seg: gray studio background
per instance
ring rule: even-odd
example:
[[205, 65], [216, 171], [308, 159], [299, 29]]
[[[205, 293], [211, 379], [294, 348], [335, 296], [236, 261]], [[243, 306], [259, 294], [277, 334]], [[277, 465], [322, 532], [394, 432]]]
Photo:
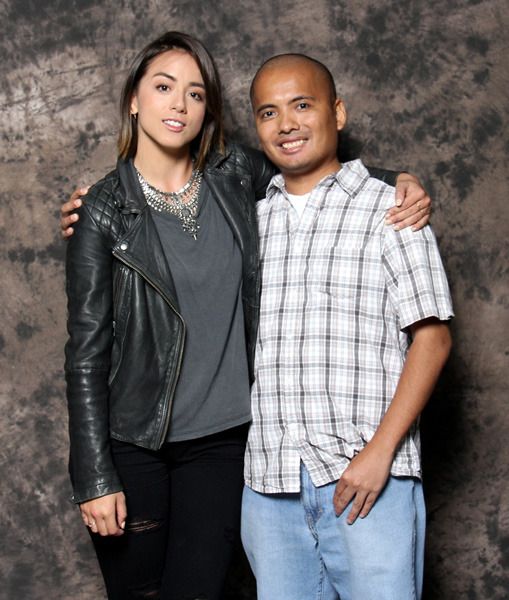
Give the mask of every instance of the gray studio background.
[[[429, 519], [426, 574], [426, 600], [492, 600], [509, 598], [509, 502], [507, 288], [508, 243], [507, 202], [508, 107], [508, 8], [505, 0], [435, 0], [279, 1], [225, 0], [221, 2], [142, 0], [1, 0], [0, 5], [1, 208], [0, 387], [0, 597], [10, 600], [69, 599], [98, 600], [105, 598], [88, 537], [75, 508], [68, 501], [66, 410], [62, 370], [65, 338], [64, 247], [57, 229], [58, 207], [77, 183], [93, 183], [114, 164], [117, 98], [126, 67], [138, 49], [167, 29], [180, 29], [201, 37], [216, 58], [224, 80], [228, 128], [235, 139], [255, 144], [247, 95], [250, 79], [260, 62], [274, 53], [298, 50], [327, 62], [337, 79], [339, 91], [349, 108], [348, 154], [360, 154], [368, 164], [410, 170], [420, 176], [435, 199], [433, 223], [451, 281], [457, 315], [453, 325], [455, 350], [423, 420], [425, 480]], [[229, 599], [253, 599], [253, 584], [240, 563], [232, 575]]]

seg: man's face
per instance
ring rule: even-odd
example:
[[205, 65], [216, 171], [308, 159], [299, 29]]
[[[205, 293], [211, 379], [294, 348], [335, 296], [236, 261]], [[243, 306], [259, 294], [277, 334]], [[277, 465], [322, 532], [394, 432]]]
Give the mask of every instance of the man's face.
[[257, 131], [263, 150], [271, 161], [282, 171], [287, 184], [298, 183], [298, 193], [306, 193], [323, 177], [338, 170], [340, 166], [337, 157], [337, 132], [342, 129], [346, 121], [346, 114], [343, 104], [340, 100], [333, 100], [325, 77], [313, 64], [306, 61], [290, 61], [267, 66], [258, 76], [253, 91], [253, 107]]

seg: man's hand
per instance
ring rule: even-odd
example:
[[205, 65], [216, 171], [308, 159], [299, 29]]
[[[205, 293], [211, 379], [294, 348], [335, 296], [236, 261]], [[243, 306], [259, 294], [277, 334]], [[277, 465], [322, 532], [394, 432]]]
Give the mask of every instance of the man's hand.
[[394, 395], [388, 409], [370, 442], [354, 457], [336, 485], [333, 501], [337, 515], [341, 514], [353, 498], [353, 504], [347, 519], [348, 524], [352, 524], [358, 516], [364, 517], [368, 514], [387, 482], [395, 453], [401, 441], [422, 411], [430, 396], [440, 372], [448, 357], [451, 347], [451, 339], [449, 329], [446, 323], [434, 317], [416, 322], [409, 327], [413, 339]]
[[419, 180], [413, 175], [406, 173], [402, 173], [397, 176], [396, 191], [396, 206], [390, 209], [386, 216], [386, 224], [391, 225], [397, 230], [412, 226], [412, 230], [417, 231], [426, 225], [429, 221], [429, 216], [431, 213], [431, 200], [422, 186]]
[[348, 524], [353, 524], [359, 515], [362, 519], [367, 516], [379, 495], [385, 487], [390, 471], [393, 459], [393, 453], [379, 450], [374, 444], [368, 443], [351, 461], [336, 485], [333, 501], [336, 513], [339, 517], [353, 498], [353, 504], [347, 518]]
[[69, 238], [74, 232], [72, 224], [77, 222], [79, 218], [78, 214], [73, 211], [81, 206], [82, 204], [81, 196], [85, 195], [89, 188], [87, 187], [76, 189], [71, 195], [70, 199], [62, 205], [60, 210], [61, 216], [60, 224], [62, 237], [65, 239]]
[[117, 492], [85, 502], [80, 504], [81, 515], [84, 522], [94, 533], [98, 533], [102, 536], [118, 536], [124, 534], [125, 522], [127, 515], [125, 496], [123, 492]]

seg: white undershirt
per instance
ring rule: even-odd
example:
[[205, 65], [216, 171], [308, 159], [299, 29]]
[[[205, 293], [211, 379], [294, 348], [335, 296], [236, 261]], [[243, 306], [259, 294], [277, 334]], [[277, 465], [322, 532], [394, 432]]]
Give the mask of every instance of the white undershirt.
[[298, 215], [300, 220], [304, 211], [307, 201], [310, 195], [310, 191], [309, 193], [302, 195], [296, 195], [287, 193], [288, 199], [292, 206], [296, 211]]

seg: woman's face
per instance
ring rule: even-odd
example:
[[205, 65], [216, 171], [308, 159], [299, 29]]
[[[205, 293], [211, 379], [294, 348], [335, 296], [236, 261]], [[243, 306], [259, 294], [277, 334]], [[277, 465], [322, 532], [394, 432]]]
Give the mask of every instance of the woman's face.
[[205, 87], [199, 67], [193, 57], [183, 50], [173, 49], [159, 55], [153, 59], [139, 83], [131, 102], [131, 112], [137, 115], [138, 139], [137, 154], [141, 151], [159, 149], [176, 154], [189, 153], [189, 146], [199, 133], [203, 125], [206, 109]]

